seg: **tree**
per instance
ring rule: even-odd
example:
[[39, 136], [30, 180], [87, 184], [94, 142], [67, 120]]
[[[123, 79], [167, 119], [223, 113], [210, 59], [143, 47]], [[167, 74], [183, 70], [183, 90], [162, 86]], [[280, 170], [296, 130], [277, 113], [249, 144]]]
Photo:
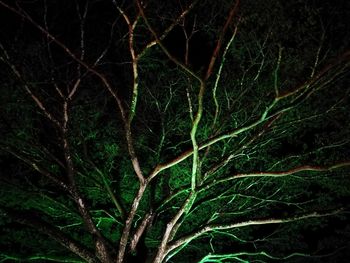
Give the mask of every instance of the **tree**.
[[343, 262], [349, 236], [348, 213], [350, 151], [349, 96], [349, 24], [346, 19], [350, 11], [348, 1], [338, 1], [337, 5], [321, 4], [316, 1], [212, 1], [43, 1], [18, 1], [14, 4], [0, 1], [2, 16], [1, 67], [2, 71], [0, 156], [1, 160], [1, 257], [2, 261], [109, 262], [315, 262]]

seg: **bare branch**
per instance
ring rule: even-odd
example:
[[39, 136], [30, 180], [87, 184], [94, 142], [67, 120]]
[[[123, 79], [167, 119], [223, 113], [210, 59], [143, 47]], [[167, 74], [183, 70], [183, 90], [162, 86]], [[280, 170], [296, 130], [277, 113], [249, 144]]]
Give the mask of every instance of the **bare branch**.
[[2, 210], [3, 210], [5, 215], [10, 216], [20, 223], [28, 226], [33, 227], [48, 236], [55, 240], [63, 246], [85, 260], [90, 263], [96, 263], [100, 262], [95, 256], [94, 254], [81, 244], [71, 238], [58, 229], [36, 217], [33, 215], [27, 215], [23, 212], [18, 212], [12, 211], [7, 208], [0, 208]]
[[172, 61], [180, 67], [186, 72], [193, 77], [198, 80], [201, 84], [201, 87], [203, 82], [202, 78], [193, 71], [187, 66], [169, 53], [168, 49], [163, 45], [161, 40], [158, 35], [154, 30], [148, 21], [147, 17], [144, 12], [142, 5], [139, 0], [136, 0], [140, 13], [145, 22], [147, 26], [147, 27], [152, 34], [155, 39], [156, 42], [160, 47], [166, 56]]
[[24, 87], [26, 91], [30, 96], [38, 107], [40, 108], [43, 113], [48, 119], [49, 120], [58, 127], [62, 126], [61, 125], [59, 121], [47, 110], [43, 103], [32, 91], [25, 80], [24, 79], [21, 74], [17, 69], [14, 64], [10, 62], [10, 58], [7, 52], [1, 43], [0, 44], [0, 48], [3, 52], [4, 56], [5, 57], [1, 56], [0, 59], [9, 65], [16, 77], [20, 80]]
[[133, 220], [141, 200], [146, 189], [146, 184], [140, 184], [139, 190], [138, 191], [133, 201], [131, 209], [125, 222], [124, 228], [119, 242], [119, 248], [117, 258], [117, 263], [122, 263], [124, 260], [125, 252], [127, 245], [131, 228], [132, 226]]
[[316, 83], [323, 77], [333, 69], [336, 67], [345, 63], [347, 65], [350, 61], [350, 51], [348, 50], [347, 50], [335, 59], [325, 66], [316, 74], [312, 74], [313, 77], [305, 82], [294, 89], [290, 91], [286, 91], [280, 94], [277, 98], [280, 100], [280, 99], [284, 99], [291, 96], [296, 94], [308, 88], [312, 85]]
[[233, 5], [227, 18], [224, 26], [222, 30], [218, 40], [215, 48], [212, 55], [206, 74], [204, 79], [207, 80], [211, 75], [212, 74], [214, 65], [221, 49], [223, 42], [225, 36], [230, 24], [232, 23], [234, 17], [238, 11], [239, 3], [240, 3], [239, 0], [236, 0], [234, 5]]
[[[183, 10], [181, 14], [169, 25], [159, 37], [160, 42], [161, 41], [164, 40], [167, 35], [173, 30], [175, 26], [179, 24], [184, 18], [194, 7], [199, 1], [200, 0], [195, 0], [184, 10]], [[139, 58], [144, 55], [144, 54], [148, 49], [157, 44], [157, 40], [155, 40], [150, 42], [149, 42], [141, 52], [139, 53], [138, 58]]]
[[328, 166], [314, 166], [306, 165], [297, 167], [286, 171], [268, 172], [256, 172], [244, 174], [238, 174], [228, 177], [221, 179], [215, 180], [207, 185], [203, 185], [200, 191], [203, 191], [208, 188], [218, 184], [232, 180], [244, 178], [261, 177], [284, 177], [303, 172], [321, 172], [332, 171], [336, 169], [345, 167], [350, 166], [350, 161], [343, 161], [345, 162], [341, 162]]
[[341, 210], [337, 210], [325, 213], [314, 212], [309, 214], [301, 215], [295, 217], [289, 218], [278, 218], [260, 219], [245, 221], [237, 223], [217, 225], [211, 224], [205, 226], [197, 231], [187, 235], [171, 243], [167, 248], [166, 253], [168, 253], [184, 244], [189, 242], [208, 232], [216, 230], [224, 230], [238, 228], [255, 225], [261, 225], [276, 224], [287, 223], [312, 218], [317, 218], [331, 216], [339, 214], [343, 210], [339, 209]]
[[144, 218], [143, 220], [137, 229], [131, 240], [130, 247], [131, 251], [136, 252], [136, 247], [142, 235], [144, 235], [147, 228], [152, 221], [154, 217], [154, 215], [152, 211], [148, 213], [147, 213]]
[[1, 149], [9, 153], [25, 163], [30, 167], [38, 172], [66, 191], [70, 193], [72, 191], [71, 190], [68, 184], [59, 178], [58, 178], [42, 167], [35, 161], [31, 159], [27, 156], [17, 151], [12, 147], [8, 145], [4, 145], [0, 144], [0, 149]]

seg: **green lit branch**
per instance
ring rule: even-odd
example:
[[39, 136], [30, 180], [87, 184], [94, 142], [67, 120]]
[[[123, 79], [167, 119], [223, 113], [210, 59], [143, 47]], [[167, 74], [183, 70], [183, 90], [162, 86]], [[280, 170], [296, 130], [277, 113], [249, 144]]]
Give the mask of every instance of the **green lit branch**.
[[46, 261], [58, 262], [77, 263], [84, 263], [85, 261], [74, 258], [69, 258], [66, 256], [59, 256], [39, 255], [26, 256], [26, 257], [18, 255], [13, 255], [0, 253], [0, 262], [7, 262], [8, 260], [20, 262], [39, 261], [39, 262]]
[[226, 254], [220, 254], [210, 253], [204, 257], [199, 262], [199, 263], [220, 262], [226, 262], [226, 260], [232, 259], [236, 259], [240, 261], [245, 263], [249, 263], [250, 262], [241, 258], [242, 257], [265, 257], [265, 258], [274, 260], [283, 261], [296, 257], [312, 258], [316, 259], [317, 258], [319, 259], [325, 257], [335, 254], [341, 250], [346, 248], [342, 247], [332, 253], [321, 255], [315, 255], [307, 253], [300, 253], [296, 252], [282, 257], [274, 256], [270, 253], [264, 252], [266, 251], [258, 252], [242, 252]]
[[268, 219], [252, 220], [229, 224], [215, 225], [216, 224], [211, 225], [211, 224], [205, 226], [199, 230], [183, 237], [177, 240], [172, 242], [168, 247], [167, 253], [173, 250], [185, 243], [187, 243], [197, 238], [202, 235], [211, 231], [218, 230], [226, 230], [243, 227], [255, 225], [259, 225], [276, 224], [286, 223], [313, 218], [325, 217], [334, 215], [339, 214], [342, 210], [337, 210], [327, 213], [318, 213], [316, 212], [290, 218], [272, 218]]
[[278, 99], [284, 99], [291, 96], [298, 94], [299, 92], [303, 92], [306, 88], [306, 91], [312, 85], [316, 82], [318, 81], [333, 69], [340, 65], [345, 64], [345, 66], [349, 66], [350, 55], [350, 51], [346, 51], [335, 59], [320, 70], [317, 74], [313, 74], [313, 77], [309, 80], [308, 80], [294, 89], [290, 91], [287, 91], [279, 95]]
[[[261, 117], [254, 121], [244, 126], [229, 132], [221, 134], [210, 139], [208, 141], [198, 145], [198, 150], [204, 149], [220, 141], [234, 137], [236, 137], [240, 134], [244, 132], [254, 128], [265, 121], [274, 118], [285, 111], [286, 111], [284, 108], [270, 116], [267, 116], [270, 111], [275, 105], [279, 100], [274, 100], [266, 109], [261, 115]], [[169, 162], [157, 165], [150, 174], [147, 179], [147, 181], [151, 181], [156, 175], [162, 171], [171, 167], [181, 162], [189, 157], [193, 154], [193, 149], [184, 152]]]
[[285, 260], [289, 259], [293, 257], [310, 257], [310, 255], [305, 253], [293, 253], [284, 257], [277, 257], [265, 252], [237, 252], [239, 253], [223, 254], [217, 254], [211, 253], [213, 254], [208, 254], [207, 256], [203, 257], [199, 263], [220, 262], [226, 262], [227, 260], [234, 259], [240, 262], [249, 263], [249, 261], [247, 260], [242, 259], [242, 257], [260, 257], [260, 256], [275, 260]]
[[232, 176], [221, 179], [213, 180], [213, 182], [207, 184], [202, 186], [200, 191], [204, 191], [204, 190], [214, 186], [215, 185], [233, 180], [245, 178], [260, 177], [283, 177], [292, 175], [303, 172], [323, 172], [332, 171], [339, 168], [350, 166], [350, 161], [345, 161], [343, 162], [337, 163], [330, 166], [314, 166], [306, 165], [297, 167], [286, 171], [266, 172], [258, 172], [243, 174], [236, 174]]
[[213, 98], [215, 106], [215, 113], [213, 123], [213, 128], [215, 125], [218, 117], [219, 111], [219, 105], [217, 97], [217, 87], [218, 87], [221, 76], [222, 70], [225, 64], [227, 53], [235, 38], [237, 33], [238, 27], [238, 25], [236, 25], [233, 33], [231, 37], [226, 45], [222, 56], [222, 60], [219, 67], [218, 72], [216, 76], [214, 85], [212, 93], [213, 93]]

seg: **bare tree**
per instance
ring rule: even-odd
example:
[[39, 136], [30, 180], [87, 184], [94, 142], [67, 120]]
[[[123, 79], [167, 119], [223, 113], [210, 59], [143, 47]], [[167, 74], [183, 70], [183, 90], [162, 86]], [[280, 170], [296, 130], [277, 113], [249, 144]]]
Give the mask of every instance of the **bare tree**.
[[[160, 3], [156, 1], [127, 3], [118, 1], [72, 1], [56, 3], [44, 0], [31, 3], [18, 1], [12, 5], [0, 0], [2, 9], [13, 29], [3, 31], [8, 38], [0, 42], [4, 92], [1, 99], [1, 156], [14, 164], [3, 168], [1, 208], [3, 228], [10, 233], [13, 221], [35, 229], [59, 243], [72, 254], [62, 257], [61, 250], [42, 245], [42, 250], [33, 255], [33, 247], [17, 254], [9, 248], [1, 254], [2, 260], [37, 260], [103, 262], [249, 262], [253, 260], [282, 260], [319, 257], [329, 252], [321, 244], [317, 252], [306, 246], [296, 246], [300, 241], [296, 235], [302, 233], [309, 224], [332, 223], [329, 219], [346, 221], [350, 158], [349, 145], [349, 80], [350, 50], [345, 49], [348, 38], [337, 35], [337, 44], [327, 35], [331, 30], [347, 26], [344, 22], [328, 23], [322, 8], [309, 3], [301, 5], [247, 1], [221, 1], [179, 1]], [[343, 10], [339, 4], [334, 12]]]

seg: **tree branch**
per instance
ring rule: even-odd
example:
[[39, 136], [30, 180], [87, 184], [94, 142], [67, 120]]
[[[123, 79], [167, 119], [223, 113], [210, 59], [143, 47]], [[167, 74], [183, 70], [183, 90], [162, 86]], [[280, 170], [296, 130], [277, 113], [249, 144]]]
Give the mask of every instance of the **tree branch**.
[[259, 219], [239, 222], [237, 223], [217, 225], [218, 224], [209, 224], [196, 231], [181, 238], [171, 243], [168, 247], [166, 253], [168, 253], [184, 244], [189, 242], [208, 232], [216, 230], [225, 230], [244, 227], [247, 226], [258, 225], [277, 224], [293, 222], [311, 218], [317, 218], [335, 215], [340, 213], [343, 210], [339, 209], [334, 211], [323, 213], [316, 212], [298, 216], [289, 218], [277, 218]]
[[100, 262], [91, 251], [87, 248], [80, 244], [75, 240], [69, 237], [60, 230], [45, 222], [39, 218], [31, 214], [29, 215], [22, 211], [18, 212], [2, 207], [1, 210], [3, 210], [5, 215], [9, 216], [18, 222], [22, 224], [27, 225], [36, 229], [44, 234], [49, 236], [58, 242], [63, 246], [85, 260], [90, 263], [96, 263]]
[[47, 118], [50, 121], [57, 127], [61, 126], [60, 122], [50, 113], [44, 105], [42, 101], [34, 94], [25, 80], [14, 64], [12, 63], [11, 62], [10, 58], [7, 52], [1, 43], [0, 44], [0, 48], [3, 52], [4, 56], [0, 56], [0, 59], [9, 65], [14, 74], [19, 80], [23, 85], [25, 90], [30, 96], [35, 103], [40, 109]]
[[257, 172], [242, 174], [236, 174], [232, 176], [216, 180], [212, 182], [202, 186], [199, 191], [201, 192], [215, 185], [233, 180], [237, 179], [257, 177], [283, 177], [291, 175], [302, 172], [322, 172], [331, 171], [340, 168], [348, 166], [350, 166], [350, 161], [343, 161], [345, 162], [341, 162], [328, 166], [314, 166], [306, 165], [297, 167], [286, 171], [266, 172]]
[[224, 38], [229, 27], [229, 26], [232, 22], [234, 17], [238, 11], [238, 9], [240, 2], [239, 0], [236, 0], [232, 7], [221, 32], [215, 48], [211, 57], [211, 59], [204, 79], [207, 80], [211, 75], [212, 74], [214, 65], [221, 49], [222, 43], [223, 45]]

